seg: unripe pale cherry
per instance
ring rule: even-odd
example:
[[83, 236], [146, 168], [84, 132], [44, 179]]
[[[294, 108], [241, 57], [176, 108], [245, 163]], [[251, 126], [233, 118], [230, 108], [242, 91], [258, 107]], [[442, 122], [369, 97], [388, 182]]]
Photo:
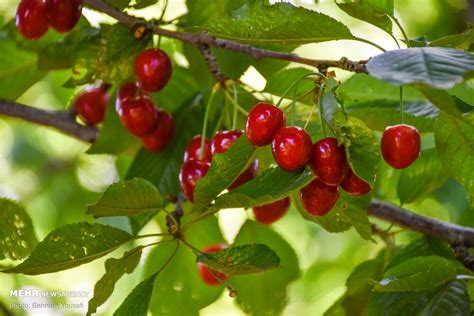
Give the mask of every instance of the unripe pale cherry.
[[381, 142], [381, 149], [384, 160], [391, 166], [396, 169], [402, 169], [411, 165], [418, 157], [420, 153], [421, 143], [420, 135], [417, 129], [413, 126], [402, 124], [387, 127], [383, 134]]

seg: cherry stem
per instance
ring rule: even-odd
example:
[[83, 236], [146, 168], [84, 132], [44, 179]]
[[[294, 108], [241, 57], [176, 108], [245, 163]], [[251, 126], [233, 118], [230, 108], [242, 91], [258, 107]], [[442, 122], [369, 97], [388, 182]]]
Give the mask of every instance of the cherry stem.
[[170, 236], [170, 234], [166, 233], [157, 233], [153, 234], [148, 234], [142, 235], [138, 235], [134, 238], [135, 240], [138, 239], [153, 237], [159, 237]]
[[204, 255], [207, 254], [203, 252], [193, 246], [186, 241], [185, 242], [184, 238], [180, 238], [179, 240], [185, 245], [191, 249], [196, 255]]
[[406, 46], [409, 48], [411, 47], [407, 34], [401, 24], [398, 20], [394, 15], [389, 15], [389, 16], [395, 23], [400, 30], [404, 38]]
[[238, 106], [237, 91], [235, 85], [232, 85], [233, 93], [233, 98], [234, 102], [232, 102], [233, 104], [233, 117], [232, 126], [232, 130], [234, 130], [236, 129], [237, 121], [237, 114]]
[[276, 107], [280, 107], [280, 105], [283, 100], [286, 96], [291, 90], [292, 88], [296, 87], [299, 83], [301, 81], [307, 78], [308, 77], [316, 75], [324, 79], [324, 80], [328, 79], [324, 75], [318, 72], [314, 72], [312, 73], [306, 74], [303, 76], [294, 81], [284, 92], [277, 103], [276, 102]]
[[318, 107], [320, 119], [320, 123], [323, 131], [324, 136], [326, 137], [326, 130], [325, 130], [323, 114], [321, 103], [322, 94], [325, 87], [325, 83], [322, 83], [319, 88], [318, 97], [317, 101], [316, 101], [311, 109], [311, 111], [307, 118], [304, 127], [305, 131], [306, 130], [314, 113], [315, 108]]
[[403, 93], [403, 88], [401, 85], [399, 90], [400, 96], [400, 108], [401, 122], [403, 125], [404, 121], [404, 110]]
[[293, 94], [292, 107], [292, 118], [291, 125], [293, 126], [295, 125], [296, 107], [296, 96], [299, 85], [299, 81], [298, 83], [295, 87]]
[[204, 151], [206, 141], [207, 127], [209, 117], [210, 109], [216, 94], [220, 87], [220, 86], [219, 82], [213, 86], [210, 97], [206, 106], [206, 108], [203, 127], [201, 135], [201, 141], [200, 154], [199, 158], [202, 160], [204, 157], [205, 149]]
[[218, 275], [218, 274], [208, 267], [207, 268], [207, 269], [212, 276], [216, 278], [221, 284], [229, 290], [229, 296], [234, 298], [235, 297], [237, 296], [237, 291], [229, 284], [221, 278]]

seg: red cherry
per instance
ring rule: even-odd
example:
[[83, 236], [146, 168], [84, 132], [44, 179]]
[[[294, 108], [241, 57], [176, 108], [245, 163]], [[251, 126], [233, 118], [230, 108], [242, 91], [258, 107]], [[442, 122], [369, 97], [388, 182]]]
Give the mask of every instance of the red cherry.
[[300, 127], [293, 126], [291, 127], [283, 127], [278, 130], [273, 139], [272, 144], [272, 150], [273, 156], [278, 165], [284, 170], [289, 171], [295, 171], [301, 169], [310, 160], [312, 152], [312, 142], [310, 136]]
[[275, 222], [284, 216], [288, 210], [291, 202], [289, 197], [285, 198], [272, 203], [252, 208], [257, 221], [263, 224], [269, 225]]
[[248, 115], [246, 126], [246, 133], [251, 143], [257, 146], [262, 146], [270, 144], [277, 130], [286, 125], [286, 117], [283, 111], [273, 105], [265, 103], [257, 103]]
[[[202, 280], [207, 284], [211, 286], [219, 285], [220, 283], [211, 273], [204, 263], [198, 262], [197, 264], [199, 273], [201, 277]], [[202, 252], [208, 253], [212, 253], [220, 251], [226, 248], [226, 246], [221, 244], [215, 244], [217, 245], [212, 245], [204, 248]], [[227, 276], [223, 273], [212, 270], [213, 273], [223, 280], [227, 280]]]
[[180, 184], [183, 191], [186, 197], [190, 202], [194, 202], [194, 191], [198, 180], [205, 176], [210, 166], [209, 162], [198, 160], [189, 160], [184, 162], [181, 168], [179, 175]]
[[49, 25], [46, 16], [46, 6], [44, 0], [22, 0], [18, 6], [16, 14], [16, 25], [19, 31], [25, 38], [33, 40], [41, 37], [48, 31]]
[[172, 74], [172, 67], [171, 62], [167, 54], [161, 49], [156, 48], [154, 49], [148, 49], [140, 53], [137, 57], [135, 63], [135, 73], [138, 81], [143, 89], [150, 92], [160, 91], [168, 82]]
[[255, 159], [249, 167], [242, 173], [239, 176], [229, 187], [230, 188], [227, 189], [232, 190], [249, 181], [255, 178], [258, 174], [258, 169], [259, 163], [258, 159]]
[[172, 115], [164, 110], [158, 109], [157, 112], [157, 119], [156, 126], [153, 132], [146, 136], [141, 139], [142, 145], [149, 151], [157, 153], [164, 149], [170, 141], [172, 137], [174, 130], [174, 121]]
[[357, 196], [365, 195], [371, 191], [371, 187], [368, 183], [361, 179], [350, 169], [347, 175], [343, 181], [340, 185], [345, 191], [352, 195]]
[[49, 24], [57, 31], [61, 33], [66, 33], [73, 29], [80, 19], [83, 5], [83, 0], [46, 0], [46, 14]]
[[338, 147], [337, 139], [330, 137], [321, 140], [314, 144], [313, 149], [313, 160], [311, 164], [312, 170], [319, 179], [321, 181], [328, 185], [338, 186], [343, 181], [349, 169], [344, 148], [342, 145]]
[[156, 125], [157, 119], [157, 112], [152, 102], [148, 96], [140, 96], [128, 98], [122, 100], [120, 106], [118, 113], [121, 119], [122, 123], [127, 129], [131, 133], [136, 136], [142, 137], [152, 133]]
[[77, 95], [74, 101], [74, 107], [77, 114], [87, 125], [94, 125], [99, 123], [103, 121], [105, 114], [106, 108], [109, 100], [109, 96], [103, 88], [99, 87], [95, 87], [93, 88], [89, 88], [82, 92]]
[[211, 144], [212, 154], [213, 155], [226, 152], [237, 139], [243, 134], [243, 130], [236, 130], [234, 131], [221, 131], [217, 132], [213, 139]]
[[147, 93], [146, 93], [140, 89], [137, 82], [130, 82], [122, 85], [121, 85], [117, 91], [116, 102], [116, 109], [118, 113], [120, 111], [120, 107], [121, 101], [127, 98], [132, 97], [136, 97], [142, 95], [147, 95]]
[[416, 128], [412, 126], [403, 124], [387, 127], [382, 136], [381, 145], [382, 154], [385, 161], [391, 166], [396, 169], [402, 169], [407, 167], [413, 163], [419, 156], [421, 144], [420, 134]]
[[184, 157], [184, 162], [191, 160], [202, 160], [207, 162], [211, 162], [212, 158], [211, 143], [208, 139], [206, 139], [204, 149], [204, 154], [202, 159], [200, 159], [201, 145], [202, 138], [201, 135], [196, 135], [188, 144], [185, 150]]
[[330, 186], [325, 184], [317, 178], [314, 180], [300, 191], [300, 193], [304, 209], [310, 214], [317, 216], [322, 216], [326, 214], [333, 208], [337, 201], [339, 197], [339, 187], [335, 186]]

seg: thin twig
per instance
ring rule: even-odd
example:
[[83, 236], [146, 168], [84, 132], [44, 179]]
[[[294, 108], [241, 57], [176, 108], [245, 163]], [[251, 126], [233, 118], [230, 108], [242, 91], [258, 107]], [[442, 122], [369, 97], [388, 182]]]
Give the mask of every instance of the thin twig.
[[218, 64], [215, 56], [210, 47], [206, 44], [200, 44], [199, 48], [206, 62], [211, 73], [215, 79], [215, 80], [221, 84], [223, 87], [227, 78], [220, 69], [219, 64]]

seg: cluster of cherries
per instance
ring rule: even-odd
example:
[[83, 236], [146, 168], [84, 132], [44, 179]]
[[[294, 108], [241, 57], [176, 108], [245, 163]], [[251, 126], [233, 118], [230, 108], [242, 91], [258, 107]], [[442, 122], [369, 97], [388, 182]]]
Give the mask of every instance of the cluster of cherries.
[[34, 40], [42, 37], [48, 30], [50, 26], [60, 33], [66, 33], [73, 29], [80, 19], [83, 5], [83, 0], [21, 0], [16, 13], [16, 24], [19, 31], [25, 38]]
[[[135, 73], [137, 81], [124, 84], [117, 90], [116, 110], [125, 128], [133, 135], [141, 138], [142, 145], [151, 152], [159, 152], [164, 149], [171, 139], [174, 131], [174, 121], [170, 113], [155, 107], [148, 93], [160, 91], [168, 82], [172, 74], [172, 67], [170, 59], [165, 52], [157, 48], [145, 50], [138, 55], [135, 61]], [[109, 99], [106, 85], [98, 87], [90, 87], [80, 93], [74, 100], [74, 109], [78, 116], [88, 125], [95, 125], [103, 121]]]

